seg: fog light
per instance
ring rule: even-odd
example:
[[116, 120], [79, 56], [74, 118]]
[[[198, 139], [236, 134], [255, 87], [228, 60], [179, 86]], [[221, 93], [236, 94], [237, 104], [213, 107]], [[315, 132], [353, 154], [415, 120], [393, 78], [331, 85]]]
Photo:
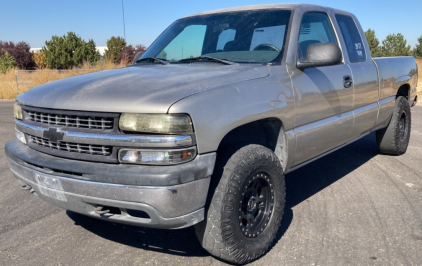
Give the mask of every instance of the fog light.
[[187, 162], [195, 158], [197, 152], [195, 147], [189, 147], [191, 148], [172, 150], [146, 150], [124, 149], [119, 150], [119, 161], [122, 163], [135, 164], [158, 165], [169, 165], [182, 163]]
[[16, 129], [15, 130], [15, 131], [17, 139], [19, 139], [22, 143], [27, 144], [26, 139], [24, 133]]

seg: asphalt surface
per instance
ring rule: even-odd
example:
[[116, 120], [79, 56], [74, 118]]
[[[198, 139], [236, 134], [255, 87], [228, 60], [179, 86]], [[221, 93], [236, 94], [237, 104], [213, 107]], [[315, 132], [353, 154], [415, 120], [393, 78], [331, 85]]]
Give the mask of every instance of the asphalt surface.
[[[373, 134], [287, 175], [286, 179], [287, 193], [287, 204], [282, 224], [277, 237], [277, 241], [268, 254], [250, 265], [422, 265], [422, 107], [413, 107], [412, 112], [413, 119], [410, 145], [405, 155], [397, 157], [379, 155]], [[0, 102], [0, 265], [222, 265], [226, 264], [210, 256], [201, 248], [192, 228], [180, 230], [159, 230], [111, 223], [87, 217], [52, 206], [20, 188], [19, 184], [9, 170], [4, 153], [4, 143], [15, 138], [13, 121], [12, 102]]]

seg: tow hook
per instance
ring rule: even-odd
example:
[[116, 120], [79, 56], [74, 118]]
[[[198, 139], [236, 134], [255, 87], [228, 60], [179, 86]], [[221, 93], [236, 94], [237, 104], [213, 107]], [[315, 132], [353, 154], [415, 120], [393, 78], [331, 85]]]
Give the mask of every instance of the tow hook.
[[114, 215], [108, 212], [110, 212], [110, 210], [108, 209], [104, 209], [103, 210], [104, 206], [99, 206], [95, 208], [95, 213], [101, 215], [103, 215], [109, 213], [109, 216], [110, 215]]
[[30, 190], [33, 188], [31, 186], [27, 185], [22, 185], [22, 188], [21, 189], [26, 190]]

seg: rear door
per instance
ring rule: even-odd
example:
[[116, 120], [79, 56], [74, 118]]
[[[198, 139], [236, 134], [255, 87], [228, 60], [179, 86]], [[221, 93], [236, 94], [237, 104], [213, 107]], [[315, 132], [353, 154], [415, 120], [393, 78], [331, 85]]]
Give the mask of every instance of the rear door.
[[378, 100], [379, 96], [378, 73], [375, 65], [372, 61], [369, 51], [363, 37], [363, 32], [358, 25], [356, 18], [348, 15], [337, 14], [335, 16], [339, 27], [346, 52], [345, 60], [352, 72], [352, 80], [355, 94], [354, 101], [354, 112], [355, 118], [352, 133], [352, 137], [354, 138], [368, 132], [374, 128], [378, 113]]
[[[345, 86], [344, 79], [351, 78], [351, 71], [347, 64], [343, 63], [338, 65], [321, 67], [308, 68], [304, 70], [297, 69], [295, 60], [289, 67], [294, 88], [295, 98], [295, 132], [297, 139], [297, 147], [294, 161], [294, 165], [300, 164], [344, 143], [349, 139], [353, 124], [353, 86]], [[298, 36], [293, 38], [297, 38], [297, 59], [306, 56], [307, 47], [312, 44], [317, 43], [330, 43], [339, 44], [332, 22], [332, 18], [325, 12], [307, 12], [302, 15]]]

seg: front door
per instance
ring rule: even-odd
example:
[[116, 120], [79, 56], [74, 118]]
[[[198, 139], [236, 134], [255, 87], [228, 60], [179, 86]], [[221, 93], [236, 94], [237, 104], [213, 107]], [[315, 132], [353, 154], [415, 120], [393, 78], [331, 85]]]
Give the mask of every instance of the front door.
[[[294, 166], [298, 165], [338, 146], [349, 140], [353, 126], [353, 85], [348, 83], [346, 79], [351, 78], [351, 71], [347, 64], [343, 63], [338, 65], [321, 67], [308, 68], [304, 70], [300, 70], [293, 66], [291, 68], [291, 76], [294, 88], [295, 98], [295, 131], [297, 143], [294, 162]], [[331, 43], [338, 44], [337, 38], [328, 15], [322, 12], [308, 12], [303, 15], [298, 40], [298, 54], [297, 58], [305, 57], [308, 45], [318, 43]]]

